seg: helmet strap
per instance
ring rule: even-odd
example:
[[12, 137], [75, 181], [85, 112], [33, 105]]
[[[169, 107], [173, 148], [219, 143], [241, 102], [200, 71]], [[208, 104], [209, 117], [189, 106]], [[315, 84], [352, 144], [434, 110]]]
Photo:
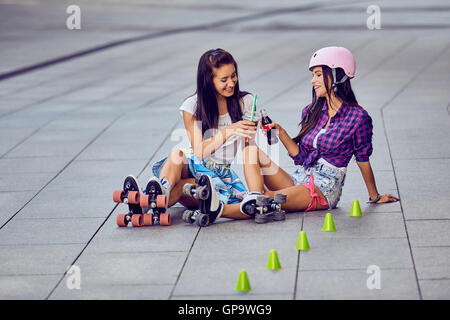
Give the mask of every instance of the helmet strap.
[[337, 88], [337, 84], [340, 84], [344, 82], [349, 78], [347, 77], [349, 76], [345, 75], [340, 79], [342, 80], [337, 81], [336, 78], [336, 68], [332, 68], [333, 83], [332, 85], [335, 93], [339, 89]]

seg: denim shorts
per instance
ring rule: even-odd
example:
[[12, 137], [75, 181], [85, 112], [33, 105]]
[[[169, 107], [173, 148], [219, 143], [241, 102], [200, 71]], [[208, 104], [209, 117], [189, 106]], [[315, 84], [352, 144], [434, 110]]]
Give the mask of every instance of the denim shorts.
[[314, 184], [322, 193], [325, 197], [330, 208], [333, 209], [337, 206], [341, 196], [346, 174], [337, 168], [320, 163], [316, 163], [313, 167], [306, 168], [299, 166], [297, 170], [290, 175], [295, 185], [301, 185], [309, 182], [311, 173], [313, 174], [314, 180]]

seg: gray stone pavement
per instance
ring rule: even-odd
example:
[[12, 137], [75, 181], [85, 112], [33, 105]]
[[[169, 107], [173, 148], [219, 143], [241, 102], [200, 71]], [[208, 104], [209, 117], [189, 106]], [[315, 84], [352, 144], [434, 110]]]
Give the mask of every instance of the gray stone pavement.
[[[77, 2], [82, 11], [82, 30], [65, 30], [66, 7], [74, 2], [30, 1], [0, 1], [0, 75], [116, 41], [178, 29], [173, 33], [120, 45], [0, 80], [0, 299], [403, 299], [450, 299], [450, 217], [449, 156], [450, 68], [449, 5], [445, 2], [377, 1], [381, 11], [381, 30], [367, 30], [367, 8], [372, 2], [263, 1], [253, 2], [228, 1], [226, 5], [207, 1], [115, 1]], [[379, 191], [400, 196], [401, 202], [382, 205], [366, 205], [367, 191], [355, 161], [350, 163], [341, 201], [335, 210], [288, 213], [286, 221], [259, 225], [251, 221], [220, 220], [208, 228], [197, 228], [181, 221], [182, 206], [171, 207], [172, 223], [171, 227], [117, 228], [114, 218], [127, 207], [112, 203], [112, 191], [121, 187], [124, 176], [132, 172], [143, 184], [152, 176], [150, 166], [174, 148], [188, 143], [177, 106], [194, 91], [197, 60], [206, 49], [221, 47], [230, 51], [238, 61], [241, 88], [258, 94], [258, 106], [268, 108], [271, 118], [283, 125], [292, 136], [298, 132], [299, 112], [311, 99], [310, 73], [306, 68], [313, 51], [327, 45], [342, 45], [353, 51], [357, 61], [357, 77], [352, 81], [359, 103], [367, 109], [374, 122], [374, 151], [371, 161]], [[260, 133], [257, 142], [287, 172], [296, 169], [284, 150], [277, 145], [270, 150]], [[234, 291], [240, 269], [246, 269], [253, 289], [245, 294]], [[368, 266], [378, 265], [381, 277], [381, 289], [367, 289]], [[273, 272], [265, 269], [270, 249], [277, 249], [283, 269]], [[305, 230], [312, 250], [304, 252], [294, 250], [300, 230]], [[337, 232], [327, 233], [320, 230], [326, 212], [333, 214]], [[81, 289], [69, 289], [73, 273], [66, 273], [73, 264], [80, 269]], [[359, 199], [364, 216], [356, 219], [348, 216], [353, 199]], [[243, 178], [242, 164], [238, 161], [233, 166]], [[188, 32], [191, 26], [203, 26]]]

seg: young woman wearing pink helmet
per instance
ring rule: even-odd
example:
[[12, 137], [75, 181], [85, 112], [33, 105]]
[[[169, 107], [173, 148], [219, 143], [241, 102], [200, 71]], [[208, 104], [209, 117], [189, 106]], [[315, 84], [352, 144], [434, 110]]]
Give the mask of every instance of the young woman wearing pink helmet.
[[389, 194], [379, 195], [368, 157], [372, 154], [372, 120], [366, 110], [359, 106], [351, 87], [350, 80], [355, 74], [355, 61], [350, 51], [341, 47], [326, 47], [315, 52], [311, 57], [309, 68], [312, 73], [312, 102], [302, 110], [301, 129], [297, 136], [292, 139], [278, 123], [271, 124], [276, 131], [280, 140], [298, 168], [290, 175], [277, 165], [250, 139], [243, 148], [244, 164], [244, 172], [249, 191], [240, 203], [226, 204], [220, 200], [212, 180], [208, 181], [212, 191], [206, 201], [214, 212], [211, 223], [221, 216], [236, 219], [252, 218], [257, 212], [248, 210], [261, 195], [275, 199], [277, 193], [286, 195], [284, 203], [279, 202], [284, 211], [308, 211], [335, 208], [339, 202], [346, 174], [346, 168], [352, 157], [355, 157], [368, 190], [369, 202], [378, 203], [394, 202], [400, 200]]
[[[390, 194], [379, 195], [369, 159], [372, 153], [372, 120], [368, 112], [358, 105], [349, 80], [355, 76], [356, 63], [352, 54], [348, 49], [341, 47], [325, 47], [315, 52], [310, 59], [309, 69], [312, 73], [312, 102], [302, 110], [301, 131], [292, 139], [278, 123], [271, 124], [278, 133], [279, 138], [298, 167], [296, 171], [289, 174], [279, 167], [262, 151], [254, 143], [247, 146], [244, 152], [245, 174], [250, 191], [273, 197], [275, 193], [287, 194], [287, 202], [281, 207], [288, 211], [308, 211], [335, 208], [340, 198], [346, 174], [346, 167], [354, 155], [367, 188], [370, 202], [377, 203], [394, 202], [400, 200]], [[244, 198], [243, 205], [248, 200]]]

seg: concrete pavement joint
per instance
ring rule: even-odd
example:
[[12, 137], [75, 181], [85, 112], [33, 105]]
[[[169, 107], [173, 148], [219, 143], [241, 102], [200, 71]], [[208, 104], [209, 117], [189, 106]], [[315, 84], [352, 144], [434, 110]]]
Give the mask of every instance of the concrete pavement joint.
[[201, 230], [201, 227], [199, 227], [192, 243], [184, 261], [176, 280], [171, 291], [169, 295], [168, 300], [171, 300], [173, 296], [174, 292], [185, 267], [193, 248], [196, 241]]
[[[411, 84], [415, 81], [424, 70], [436, 61], [437, 61], [439, 57], [443, 55], [449, 46], [448, 43], [444, 48], [419, 70], [406, 84], [402, 87], [382, 106], [380, 110], [383, 128], [386, 139], [389, 155], [389, 156], [393, 170], [395, 182], [399, 198], [401, 199], [400, 191], [398, 187], [398, 180], [394, 165], [394, 161], [392, 157], [392, 152], [388, 137], [383, 110], [393, 101]], [[401, 202], [401, 200], [399, 204], [401, 209], [404, 222], [404, 226], [409, 248], [410, 250], [411, 259], [416, 280], [417, 287], [419, 295], [419, 299], [423, 301], [423, 297], [420, 286], [419, 279], [416, 267], [413, 253], [407, 225], [403, 207]]]
[[[273, 9], [269, 11], [224, 20], [213, 23], [208, 23], [195, 26], [165, 30], [160, 32], [138, 36], [122, 40], [115, 41], [88, 49], [80, 51], [54, 59], [46, 61], [9, 72], [0, 74], [0, 81], [7, 79], [29, 72], [71, 60], [104, 50], [127, 44], [133, 43], [139, 41], [148, 40], [170, 35], [215, 28], [235, 23], [244, 22], [257, 19], [266, 18], [274, 15], [287, 14], [294, 12], [305, 11], [316, 9], [335, 4], [331, 1], [325, 4], [307, 5], [298, 7], [278, 9]], [[354, 3], [358, 1], [349, 1], [346, 3]]]

